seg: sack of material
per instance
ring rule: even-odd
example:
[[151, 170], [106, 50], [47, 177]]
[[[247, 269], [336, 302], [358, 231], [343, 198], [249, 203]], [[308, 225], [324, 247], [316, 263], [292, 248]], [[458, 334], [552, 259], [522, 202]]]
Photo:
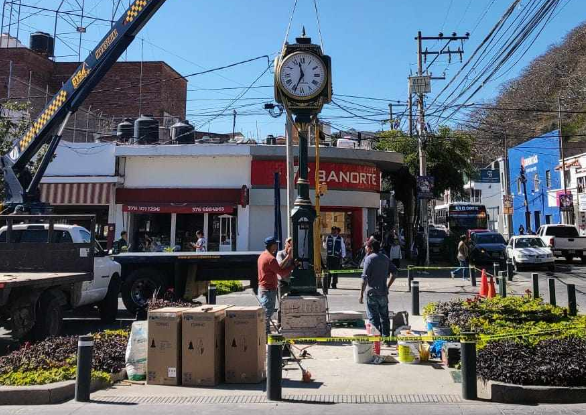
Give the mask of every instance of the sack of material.
[[148, 321], [137, 321], [132, 324], [131, 331], [127, 346], [125, 357], [126, 369], [129, 380], [136, 381], [141, 381], [146, 380], [147, 345], [148, 337]]

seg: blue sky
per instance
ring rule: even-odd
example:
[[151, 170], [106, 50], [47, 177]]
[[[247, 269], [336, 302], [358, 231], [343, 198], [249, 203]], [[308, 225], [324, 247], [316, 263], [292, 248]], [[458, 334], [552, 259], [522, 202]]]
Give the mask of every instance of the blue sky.
[[[361, 116], [374, 120], [384, 119], [390, 101], [405, 101], [407, 97], [407, 75], [416, 69], [416, 43], [414, 39], [419, 29], [426, 35], [436, 36], [441, 30], [446, 34], [471, 32], [471, 38], [464, 46], [468, 57], [495, 24], [512, 0], [318, 0], [325, 52], [332, 57], [334, 91], [340, 104], [359, 110]], [[164, 60], [182, 74], [192, 73], [205, 68], [212, 68], [263, 55], [274, 57], [282, 45], [294, 0], [167, 0], [163, 7], [139, 35], [144, 41], [138, 39], [130, 48], [124, 59], [139, 60], [142, 54], [145, 60]], [[266, 69], [266, 59], [212, 74], [190, 78], [189, 87], [188, 118], [203, 131], [231, 132], [233, 106], [238, 112], [236, 129], [251, 137], [283, 134], [285, 117], [274, 119], [268, 116], [262, 107], [265, 102], [272, 102], [273, 90], [265, 87], [273, 84], [273, 73], [269, 71], [257, 81], [255, 87], [230, 107], [231, 102]], [[488, 85], [473, 101], [494, 97], [501, 83], [516, 76], [533, 58], [545, 52], [550, 45], [560, 41], [567, 32], [585, 20], [583, 0], [562, 0], [557, 16], [552, 20], [529, 51], [509, 73]], [[335, 129], [381, 130], [381, 123], [354, 117], [334, 106], [324, 109], [323, 116], [330, 119]], [[300, 33], [303, 24], [315, 42], [319, 42], [316, 19], [312, 0], [299, 0], [291, 28], [290, 40]], [[29, 31], [38, 30], [53, 31], [53, 18], [40, 14], [27, 19], [20, 27], [20, 38], [27, 42]], [[96, 23], [84, 34], [82, 59], [105, 33], [107, 27]], [[107, 17], [111, 12], [111, 0], [86, 0], [87, 9], [93, 16]], [[443, 59], [431, 69], [436, 76], [445, 72], [448, 79], [456, 73], [460, 65], [457, 59], [450, 65]], [[27, 4], [54, 9], [60, 0], [22, 0]], [[61, 42], [57, 42], [57, 55], [67, 55], [73, 53]], [[62, 39], [76, 46], [78, 35], [62, 33]], [[59, 31], [70, 31], [66, 22], [60, 20]], [[378, 100], [352, 98], [342, 95], [353, 95], [382, 99]], [[434, 90], [438, 91], [447, 81], [435, 81]], [[205, 90], [218, 88], [242, 88], [217, 91]], [[68, 0], [70, 10], [74, 8], [75, 0]], [[61, 60], [75, 60], [77, 57], [65, 57]], [[531, 0], [522, 0], [520, 8]], [[33, 10], [22, 9], [25, 15]], [[431, 42], [428, 47], [438, 46]]]

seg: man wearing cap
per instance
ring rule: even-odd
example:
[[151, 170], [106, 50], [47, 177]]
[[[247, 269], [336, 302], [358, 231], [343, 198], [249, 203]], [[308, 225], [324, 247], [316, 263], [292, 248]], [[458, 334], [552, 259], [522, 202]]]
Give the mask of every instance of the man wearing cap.
[[[278, 262], [281, 267], [288, 267], [293, 264], [292, 253], [292, 238], [288, 237], [286, 240], [284, 249], [278, 252], [276, 256]], [[293, 271], [288, 271], [279, 273], [279, 281], [278, 294], [279, 300], [285, 295], [290, 292], [290, 278]]]
[[[398, 271], [391, 261], [385, 254], [381, 252], [381, 243], [377, 240], [369, 240], [366, 244], [366, 256], [362, 276], [362, 283], [360, 292], [359, 303], [363, 305], [364, 299], [364, 295], [366, 292], [367, 304], [367, 315], [372, 325], [385, 337], [390, 336], [390, 325], [388, 305], [388, 298], [389, 290], [396, 278]], [[387, 285], [387, 277], [391, 277], [390, 278]]]
[[259, 287], [258, 294], [259, 300], [266, 314], [266, 333], [270, 334], [270, 324], [271, 318], [274, 313], [278, 290], [279, 278], [279, 274], [291, 272], [296, 267], [296, 261], [292, 261], [292, 254], [290, 250], [283, 260], [283, 265], [279, 265], [276, 256], [279, 241], [274, 237], [267, 237], [264, 241], [266, 249], [259, 257], [257, 262], [258, 268], [258, 283]]
[[[328, 272], [341, 269], [342, 260], [346, 255], [345, 240], [339, 235], [341, 229], [335, 226], [331, 228], [331, 234], [326, 239], [324, 243], [324, 248], [326, 248], [327, 254], [327, 259], [326, 263]], [[337, 274], [330, 274], [329, 279], [331, 283], [331, 289], [337, 289], [338, 278]]]

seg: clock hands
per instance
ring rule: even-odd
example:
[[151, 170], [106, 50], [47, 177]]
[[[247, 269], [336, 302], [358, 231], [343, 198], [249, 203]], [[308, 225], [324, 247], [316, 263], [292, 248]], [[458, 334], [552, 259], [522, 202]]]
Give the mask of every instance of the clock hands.
[[299, 63], [300, 75], [300, 77], [297, 83], [293, 89], [295, 91], [296, 91], [300, 83], [304, 78], [304, 74], [301, 63]]

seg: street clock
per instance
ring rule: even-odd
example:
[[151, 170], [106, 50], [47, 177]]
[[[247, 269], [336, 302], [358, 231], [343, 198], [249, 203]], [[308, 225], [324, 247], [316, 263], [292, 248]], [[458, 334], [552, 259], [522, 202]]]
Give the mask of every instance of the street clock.
[[329, 56], [324, 55], [319, 45], [312, 44], [310, 38], [303, 33], [302, 37], [297, 38], [295, 44], [286, 44], [281, 54], [275, 59], [275, 100], [286, 107], [290, 112], [296, 115], [298, 122], [309, 122], [310, 117], [319, 113], [324, 105], [331, 102], [332, 94], [331, 60]]

